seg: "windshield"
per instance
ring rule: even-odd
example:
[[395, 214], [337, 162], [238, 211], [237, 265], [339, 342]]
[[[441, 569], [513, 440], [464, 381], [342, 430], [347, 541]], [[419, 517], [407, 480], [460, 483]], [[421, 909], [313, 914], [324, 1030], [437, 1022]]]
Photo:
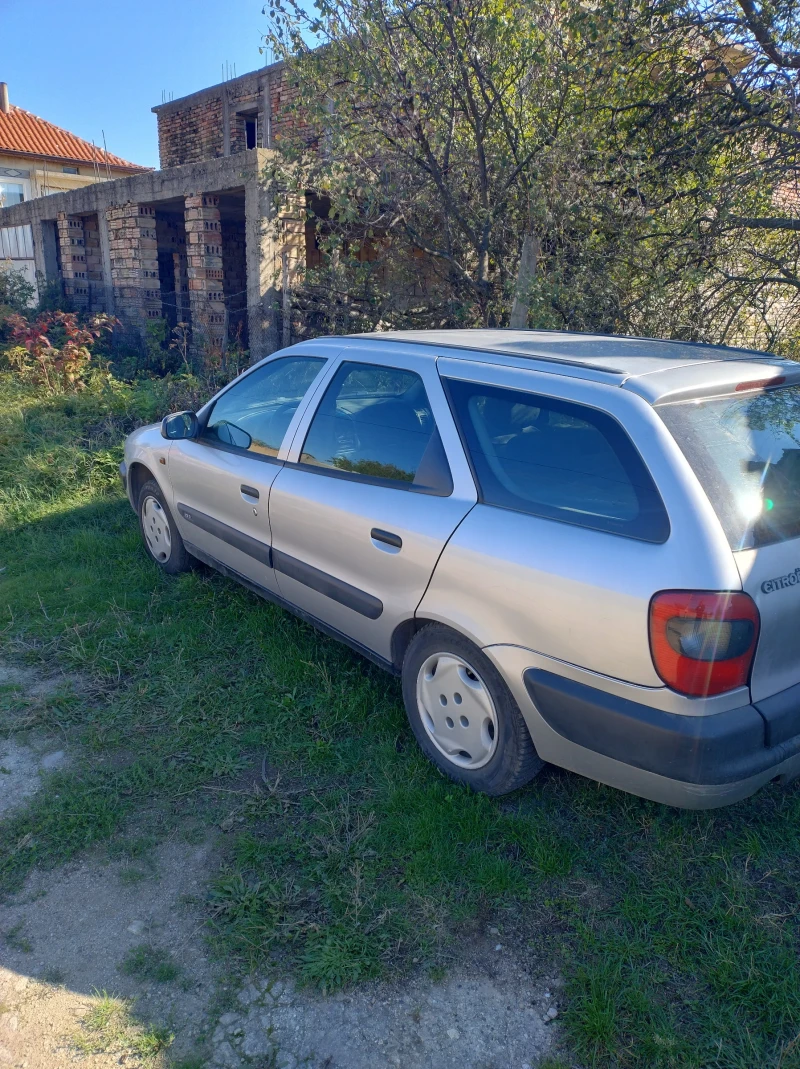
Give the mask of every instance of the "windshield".
[[800, 536], [800, 385], [752, 394], [667, 405], [656, 409], [688, 459], [711, 502], [734, 550], [750, 549]]

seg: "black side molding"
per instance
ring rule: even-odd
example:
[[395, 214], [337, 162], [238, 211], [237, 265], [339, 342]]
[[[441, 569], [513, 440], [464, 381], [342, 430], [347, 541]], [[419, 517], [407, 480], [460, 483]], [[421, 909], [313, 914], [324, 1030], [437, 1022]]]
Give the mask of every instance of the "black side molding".
[[179, 502], [178, 511], [183, 519], [266, 565], [298, 581], [362, 615], [374, 620], [382, 614], [383, 604], [379, 599], [333, 576], [269, 546], [216, 519]]
[[272, 552], [270, 546], [227, 525], [218, 520], [179, 502], [177, 507], [181, 517], [188, 522], [225, 542], [234, 548], [250, 556], [264, 564], [268, 567], [272, 567]]
[[273, 565], [277, 571], [313, 589], [339, 603], [370, 619], [378, 619], [383, 612], [383, 603], [377, 598], [329, 574], [278, 550], [273, 550]]
[[263, 587], [211, 556], [187, 541], [185, 545], [190, 553], [225, 576], [231, 578], [262, 598], [274, 603], [315, 627], [327, 635], [345, 644], [384, 670], [395, 676], [400, 676], [400, 669], [394, 664], [367, 647], [340, 631], [271, 591]]
[[670, 713], [628, 700], [541, 669], [530, 668], [523, 675], [525, 686], [538, 711], [552, 729], [569, 741], [620, 762], [682, 782], [711, 785], [735, 782], [761, 773], [800, 751], [800, 733], [770, 748], [764, 720], [757, 707], [749, 705], [710, 715], [687, 715]]

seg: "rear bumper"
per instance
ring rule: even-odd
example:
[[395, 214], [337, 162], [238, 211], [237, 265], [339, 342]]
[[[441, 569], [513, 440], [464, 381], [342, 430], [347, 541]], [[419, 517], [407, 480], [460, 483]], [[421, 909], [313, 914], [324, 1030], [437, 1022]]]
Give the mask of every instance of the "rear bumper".
[[676, 714], [642, 704], [540, 668], [529, 668], [522, 674], [527, 694], [547, 727], [564, 740], [591, 753], [671, 782], [675, 787], [673, 804], [680, 804], [680, 785], [685, 784], [692, 799], [707, 788], [708, 805], [718, 804], [754, 792], [761, 784], [777, 776], [795, 777], [800, 771], [800, 687], [795, 687], [756, 705], [748, 705], [709, 715]]
[[119, 466], [119, 473], [122, 484], [127, 494], [128, 490], [128, 483], [127, 466], [124, 460]]

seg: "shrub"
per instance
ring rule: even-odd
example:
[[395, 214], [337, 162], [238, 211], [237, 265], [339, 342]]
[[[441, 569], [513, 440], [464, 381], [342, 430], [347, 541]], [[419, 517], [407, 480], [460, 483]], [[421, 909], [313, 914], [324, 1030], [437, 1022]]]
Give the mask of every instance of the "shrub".
[[5, 333], [3, 329], [10, 316], [24, 313], [32, 303], [35, 293], [35, 288], [28, 280], [23, 273], [10, 267], [10, 265], [0, 264], [0, 336]]
[[107, 369], [101, 368], [93, 357], [93, 347], [104, 331], [110, 331], [118, 321], [106, 314], [95, 314], [82, 323], [74, 312], [48, 311], [40, 314], [32, 321], [17, 313], [10, 315], [7, 322], [10, 329], [11, 346], [6, 352], [7, 361], [23, 380], [31, 382], [42, 389], [48, 395], [71, 392], [85, 388], [92, 377]]

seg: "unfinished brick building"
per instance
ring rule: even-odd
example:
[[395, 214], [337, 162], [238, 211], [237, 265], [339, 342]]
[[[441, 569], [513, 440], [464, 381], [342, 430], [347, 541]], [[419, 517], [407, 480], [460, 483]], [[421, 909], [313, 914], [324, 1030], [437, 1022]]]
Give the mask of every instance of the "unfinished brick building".
[[165, 318], [171, 326], [188, 322], [196, 345], [236, 339], [257, 359], [279, 347], [277, 286], [283, 258], [292, 266], [305, 260], [303, 218], [282, 218], [279, 235], [269, 224], [270, 199], [262, 177], [272, 147], [285, 121], [284, 107], [295, 91], [284, 64], [278, 63], [153, 108], [158, 118], [160, 170], [44, 197], [0, 209], [0, 228], [29, 228], [38, 276], [46, 282], [57, 280], [75, 307], [116, 314], [130, 339], [143, 336], [148, 320]]

